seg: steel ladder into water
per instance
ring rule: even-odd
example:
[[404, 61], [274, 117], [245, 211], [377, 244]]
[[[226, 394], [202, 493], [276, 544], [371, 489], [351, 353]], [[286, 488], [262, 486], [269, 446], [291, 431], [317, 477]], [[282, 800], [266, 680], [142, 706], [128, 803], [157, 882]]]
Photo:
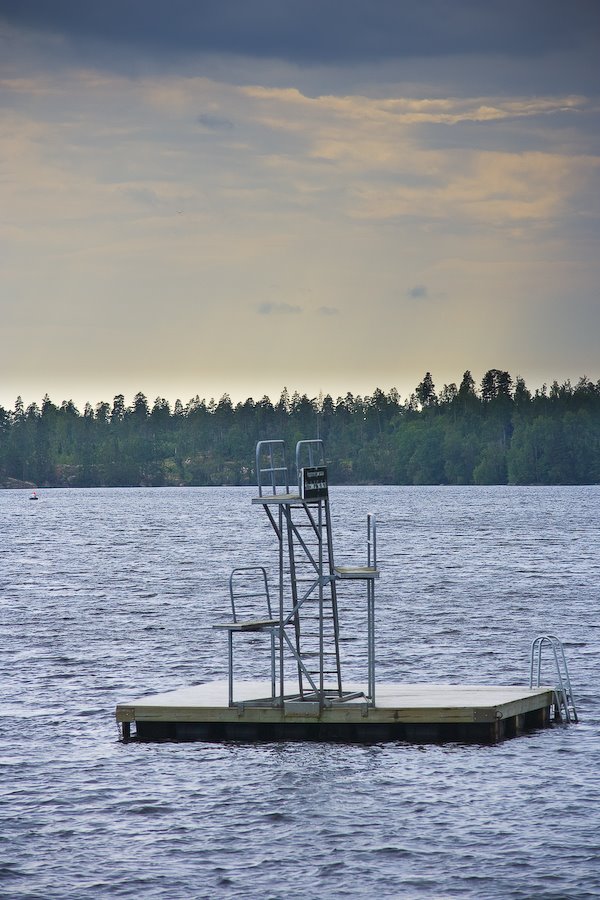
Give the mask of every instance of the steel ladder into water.
[[541, 675], [543, 650], [546, 646], [551, 650], [554, 661], [557, 681], [554, 691], [555, 697], [555, 708], [557, 720], [578, 723], [578, 716], [573, 696], [570, 678], [563, 645], [557, 636], [549, 634], [544, 634], [535, 638], [531, 645], [530, 660], [530, 688], [541, 686]]

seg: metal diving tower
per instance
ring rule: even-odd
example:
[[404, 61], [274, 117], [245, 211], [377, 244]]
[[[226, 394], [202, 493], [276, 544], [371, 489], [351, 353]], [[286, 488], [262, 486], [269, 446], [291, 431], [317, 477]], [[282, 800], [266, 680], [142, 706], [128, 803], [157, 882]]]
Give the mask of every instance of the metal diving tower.
[[[295, 457], [296, 482], [291, 483], [285, 443], [282, 439], [258, 442], [256, 449], [256, 470], [258, 494], [251, 504], [262, 507], [275, 533], [278, 553], [277, 600], [272, 602], [265, 569], [261, 566], [234, 570], [229, 581], [233, 620], [215, 627], [228, 632], [229, 706], [238, 705], [234, 699], [233, 638], [236, 633], [268, 632], [271, 642], [271, 697], [257, 699], [249, 704], [279, 706], [296, 702], [321, 708], [361, 700], [371, 707], [375, 705], [375, 583], [379, 575], [376, 554], [376, 519], [371, 512], [367, 518], [367, 557], [365, 566], [337, 566], [334, 559], [328, 479], [322, 440], [305, 440], [297, 442]], [[365, 691], [344, 690], [341, 661], [338, 586], [347, 581], [364, 582], [366, 589], [367, 625], [367, 682]], [[248, 614], [241, 613], [245, 604]]]

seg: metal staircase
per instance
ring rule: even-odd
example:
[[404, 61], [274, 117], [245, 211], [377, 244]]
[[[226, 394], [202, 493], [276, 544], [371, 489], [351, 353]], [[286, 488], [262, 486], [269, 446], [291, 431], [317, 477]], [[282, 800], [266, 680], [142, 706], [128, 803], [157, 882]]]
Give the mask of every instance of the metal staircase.
[[326, 474], [322, 441], [300, 441], [296, 449], [296, 470], [299, 478], [298, 501], [290, 503], [287, 512], [287, 532], [290, 588], [293, 606], [287, 618], [295, 623], [298, 660], [299, 693], [302, 698], [315, 693], [323, 697], [332, 696], [343, 697], [339, 639], [339, 622], [329, 501], [327, 492], [323, 487], [315, 489], [316, 496], [306, 499], [306, 490], [302, 480], [307, 469], [317, 474], [312, 483], [317, 483], [320, 469]]
[[[296, 465], [297, 483], [292, 492], [285, 446], [282, 440], [259, 441], [256, 450], [256, 469], [259, 494], [252, 502], [263, 507], [275, 532], [279, 547], [279, 630], [280, 702], [291, 699], [317, 702], [321, 707], [362, 697], [374, 704], [374, 578], [379, 575], [375, 567], [374, 520], [369, 519], [369, 555], [367, 567], [338, 570], [334, 562], [330, 507], [323, 444], [321, 440], [299, 441], [296, 447]], [[367, 580], [368, 616], [368, 692], [344, 691], [341, 670], [337, 584], [340, 578]], [[285, 697], [285, 661], [292, 658], [297, 674], [298, 694]]]

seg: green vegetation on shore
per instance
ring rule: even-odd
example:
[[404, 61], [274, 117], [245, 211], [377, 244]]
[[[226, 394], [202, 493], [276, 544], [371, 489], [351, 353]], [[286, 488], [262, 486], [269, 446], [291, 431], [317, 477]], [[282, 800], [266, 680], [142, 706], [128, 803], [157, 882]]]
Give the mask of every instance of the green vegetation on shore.
[[319, 436], [325, 440], [331, 483], [432, 484], [587, 484], [600, 482], [600, 385], [582, 377], [574, 387], [568, 382], [530, 392], [521, 377], [513, 381], [508, 372], [492, 369], [485, 374], [478, 390], [468, 370], [458, 387], [450, 383], [437, 393], [429, 372], [404, 403], [394, 388], [388, 394], [378, 389], [369, 397], [354, 396], [309, 398], [284, 391], [275, 404], [267, 397], [233, 405], [228, 395], [208, 403], [196, 396], [185, 405], [157, 398], [152, 407], [140, 392], [128, 407], [122, 394], [79, 412], [70, 400], [57, 407], [46, 394], [40, 409], [35, 402], [25, 409], [19, 397], [13, 410], [0, 409], [0, 486], [93, 486], [240, 485], [256, 483], [252, 463], [257, 440], [283, 437], [292, 450], [297, 440]]

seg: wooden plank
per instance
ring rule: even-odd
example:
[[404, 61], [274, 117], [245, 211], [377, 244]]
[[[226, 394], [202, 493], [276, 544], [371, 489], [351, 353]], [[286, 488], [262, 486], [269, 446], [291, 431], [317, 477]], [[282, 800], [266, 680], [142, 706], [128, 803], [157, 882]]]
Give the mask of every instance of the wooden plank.
[[373, 567], [367, 566], [354, 566], [350, 567], [334, 565], [334, 575], [341, 580], [367, 580], [375, 578], [379, 578], [380, 574], [379, 570]]
[[300, 494], [264, 494], [264, 496], [252, 498], [251, 503], [255, 505], [281, 505], [299, 503], [303, 503], [299, 495]]
[[211, 625], [214, 630], [227, 630], [236, 632], [249, 631], [257, 631], [274, 627], [280, 625], [280, 619], [262, 619], [258, 620], [249, 620], [217, 624]]

